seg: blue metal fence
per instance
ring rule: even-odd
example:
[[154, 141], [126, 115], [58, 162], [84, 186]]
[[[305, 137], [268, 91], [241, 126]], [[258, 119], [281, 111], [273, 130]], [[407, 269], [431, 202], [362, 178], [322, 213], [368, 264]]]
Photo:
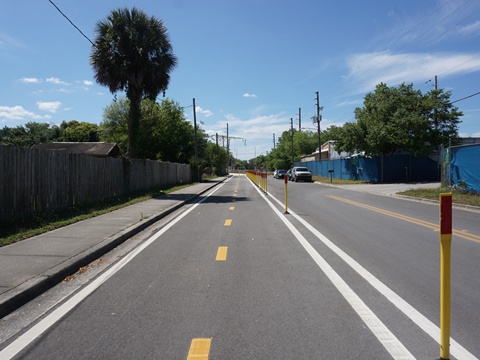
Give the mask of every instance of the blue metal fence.
[[[375, 157], [371, 157], [357, 156], [353, 157], [296, 163], [295, 166], [305, 166], [311, 171], [314, 176], [329, 177], [348, 180], [360, 180], [373, 183], [386, 182], [412, 182], [439, 181], [439, 166], [437, 162], [427, 157], [415, 157], [408, 155], [391, 155], [393, 156]], [[333, 169], [333, 173], [329, 172]]]
[[443, 151], [442, 156], [444, 167], [446, 185], [456, 187], [465, 191], [479, 193], [480, 191], [480, 145], [467, 145], [448, 148]]

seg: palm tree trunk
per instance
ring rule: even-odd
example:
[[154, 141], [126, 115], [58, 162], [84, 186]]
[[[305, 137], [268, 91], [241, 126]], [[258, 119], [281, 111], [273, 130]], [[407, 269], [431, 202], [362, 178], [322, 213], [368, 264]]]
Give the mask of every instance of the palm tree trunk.
[[141, 97], [131, 93], [130, 91], [126, 94], [130, 101], [130, 105], [128, 117], [128, 156], [131, 158], [137, 158], [138, 154], [138, 144], [139, 126], [141, 114], [140, 103], [141, 105]]

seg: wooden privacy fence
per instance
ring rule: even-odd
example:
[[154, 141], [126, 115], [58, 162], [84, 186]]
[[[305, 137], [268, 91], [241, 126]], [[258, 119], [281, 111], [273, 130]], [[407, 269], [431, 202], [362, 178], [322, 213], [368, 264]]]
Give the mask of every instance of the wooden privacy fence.
[[192, 174], [190, 165], [137, 159], [111, 158], [99, 158], [81, 154], [67, 154], [56, 151], [0, 146], [0, 225], [13, 223], [17, 221], [30, 218], [36, 214], [48, 212], [57, 212], [75, 206], [94, 203], [130, 193], [167, 185], [192, 182]]

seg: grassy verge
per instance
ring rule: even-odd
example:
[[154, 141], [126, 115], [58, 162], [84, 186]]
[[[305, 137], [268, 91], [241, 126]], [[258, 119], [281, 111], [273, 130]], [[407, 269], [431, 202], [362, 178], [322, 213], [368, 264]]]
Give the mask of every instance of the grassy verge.
[[397, 194], [402, 195], [434, 200], [439, 200], [439, 195], [442, 193], [452, 193], [452, 200], [454, 204], [458, 204], [476, 206], [480, 206], [480, 197], [478, 194], [468, 193], [464, 193], [460, 191], [454, 189], [444, 188], [438, 188], [434, 189], [422, 189], [408, 190]]
[[357, 180], [352, 180], [338, 179], [334, 179], [336, 178], [330, 179], [329, 177], [325, 177], [313, 176], [313, 180], [318, 182], [331, 184], [330, 183], [339, 185], [348, 184], [363, 184], [367, 183], [365, 181]]
[[156, 189], [146, 192], [137, 193], [88, 206], [68, 209], [59, 213], [43, 214], [22, 223], [18, 223], [13, 226], [0, 228], [0, 246], [3, 246], [71, 224], [80, 221], [107, 213], [124, 207], [154, 198], [159, 198], [173, 192], [192, 185], [191, 183], [186, 185], [176, 186]]

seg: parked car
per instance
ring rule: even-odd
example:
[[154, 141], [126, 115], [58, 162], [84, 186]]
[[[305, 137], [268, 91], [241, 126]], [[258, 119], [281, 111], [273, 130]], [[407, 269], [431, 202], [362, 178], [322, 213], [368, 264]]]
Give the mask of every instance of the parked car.
[[288, 178], [288, 180], [292, 181], [290, 180], [292, 180], [291, 175], [292, 169], [289, 169], [286, 173], [286, 174]]
[[291, 180], [296, 182], [300, 180], [311, 182], [312, 182], [312, 173], [305, 167], [295, 167], [292, 169], [291, 176]]
[[274, 176], [277, 179], [284, 179], [284, 176], [287, 172], [287, 170], [283, 170], [280, 169], [276, 170], [275, 169]]

